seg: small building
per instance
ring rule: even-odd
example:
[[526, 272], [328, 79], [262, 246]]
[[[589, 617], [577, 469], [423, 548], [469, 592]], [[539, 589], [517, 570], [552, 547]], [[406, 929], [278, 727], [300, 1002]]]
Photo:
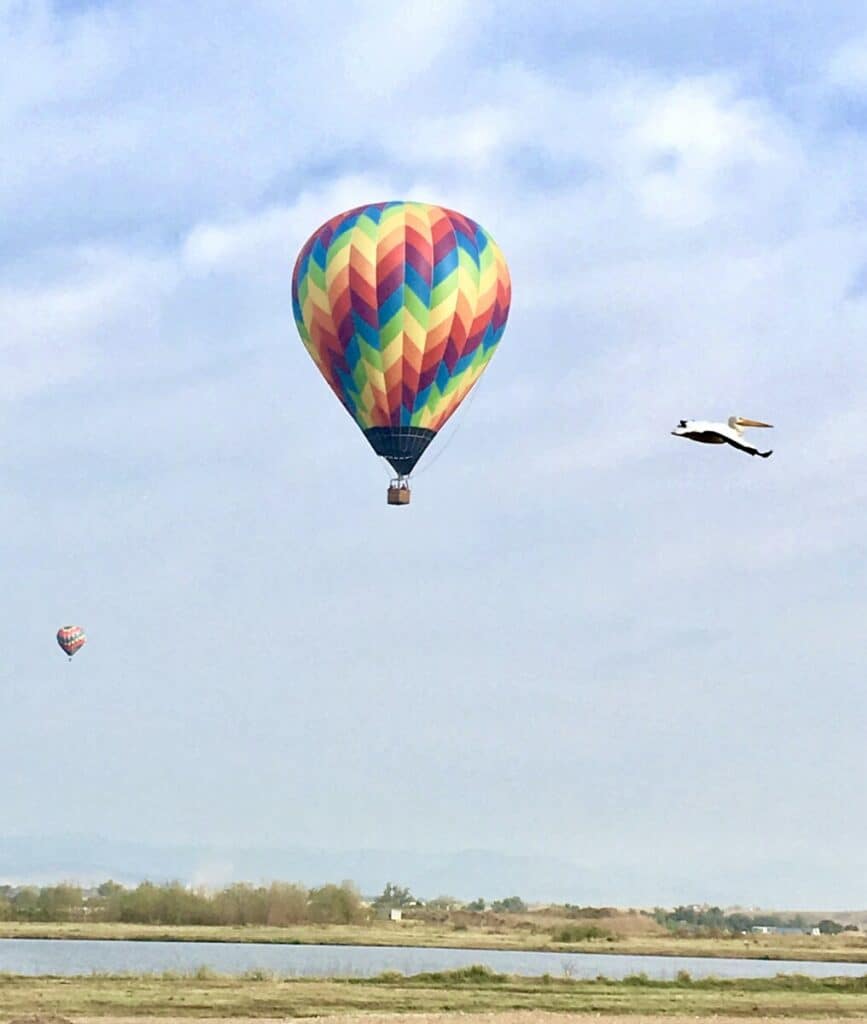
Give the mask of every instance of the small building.
[[398, 922], [402, 921], [402, 910], [399, 908], [391, 908], [389, 914], [389, 920]]
[[752, 933], [757, 934], [791, 935], [804, 934], [807, 932], [804, 928], [793, 926], [776, 926], [754, 925], [750, 929]]

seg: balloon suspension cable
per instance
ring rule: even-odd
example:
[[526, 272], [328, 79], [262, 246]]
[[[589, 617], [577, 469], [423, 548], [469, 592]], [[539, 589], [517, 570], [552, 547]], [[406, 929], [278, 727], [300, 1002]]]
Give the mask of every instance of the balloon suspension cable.
[[474, 383], [467, 396], [467, 400], [462, 410], [453, 418], [451, 430], [431, 459], [423, 464], [416, 476], [422, 475], [432, 468], [449, 447], [465, 421], [469, 410], [472, 406], [478, 393]]
[[391, 479], [387, 493], [387, 503], [390, 505], [408, 505], [410, 502], [411, 493], [409, 485], [409, 477], [399, 473], [397, 477]]

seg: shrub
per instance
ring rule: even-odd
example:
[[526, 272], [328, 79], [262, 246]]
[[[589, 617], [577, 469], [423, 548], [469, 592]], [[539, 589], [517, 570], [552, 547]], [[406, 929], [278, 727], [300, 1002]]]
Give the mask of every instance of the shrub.
[[563, 927], [552, 934], [552, 941], [560, 943], [574, 943], [598, 939], [606, 939], [612, 937], [610, 933], [593, 925], [587, 925], [583, 926], [576, 925]]
[[405, 976], [399, 971], [391, 969], [391, 970], [382, 971], [371, 980], [377, 983], [391, 984], [401, 982], [405, 980]]
[[646, 972], [641, 972], [634, 974], [630, 974], [623, 979], [623, 984], [637, 986], [645, 986], [652, 983]]

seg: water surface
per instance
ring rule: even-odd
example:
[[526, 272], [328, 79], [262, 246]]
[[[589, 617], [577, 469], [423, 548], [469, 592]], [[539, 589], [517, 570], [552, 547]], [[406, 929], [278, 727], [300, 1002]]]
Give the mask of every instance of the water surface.
[[556, 977], [593, 978], [601, 974], [614, 980], [642, 972], [657, 980], [672, 980], [680, 970], [687, 970], [694, 979], [707, 977], [742, 978], [771, 977], [779, 973], [798, 973], [815, 977], [867, 975], [867, 964], [657, 956], [432, 948], [234, 943], [18, 939], [0, 939], [0, 972], [29, 975], [73, 976], [94, 973], [159, 973], [165, 971], [191, 972], [202, 966], [222, 974], [237, 975], [259, 968], [286, 976], [309, 977], [371, 977], [390, 969], [407, 975], [482, 964], [499, 973], [538, 976], [548, 973]]

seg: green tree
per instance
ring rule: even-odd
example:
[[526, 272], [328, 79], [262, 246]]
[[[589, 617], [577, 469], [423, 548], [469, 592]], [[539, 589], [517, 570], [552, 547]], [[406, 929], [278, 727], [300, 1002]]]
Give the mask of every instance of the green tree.
[[0, 885], [0, 920], [13, 920], [15, 915], [12, 899], [12, 887], [9, 885]]
[[11, 901], [15, 918], [19, 920], [38, 920], [39, 910], [39, 891], [37, 887], [28, 886], [22, 888], [13, 896]]
[[80, 916], [83, 905], [81, 887], [66, 884], [40, 888], [37, 900], [37, 915], [40, 920], [56, 922], [73, 920], [76, 916]]
[[373, 906], [379, 909], [388, 909], [404, 907], [411, 903], [416, 902], [408, 887], [402, 887], [389, 881], [384, 888], [383, 892], [373, 901]]
[[284, 926], [300, 924], [309, 920], [308, 894], [306, 889], [299, 885], [275, 882], [269, 887], [266, 897], [266, 924], [274, 926]]
[[527, 907], [523, 900], [517, 896], [512, 896], [501, 900], [493, 902], [491, 906], [492, 910], [499, 913], [521, 913], [526, 912]]
[[268, 899], [267, 890], [261, 887], [254, 887], [247, 883], [234, 883], [215, 895], [212, 902], [215, 919], [222, 924], [243, 925], [266, 924], [268, 911]]
[[344, 882], [340, 885], [328, 884], [311, 890], [308, 903], [311, 918], [314, 922], [347, 924], [363, 921], [367, 916], [357, 889], [352, 882]]
[[429, 900], [426, 905], [428, 909], [435, 910], [451, 910], [459, 908], [462, 903], [457, 898], [447, 895], [439, 895], [433, 899]]
[[100, 920], [112, 922], [121, 920], [124, 895], [127, 891], [124, 886], [112, 880], [107, 880], [97, 887], [98, 898], [90, 903], [91, 913]]

